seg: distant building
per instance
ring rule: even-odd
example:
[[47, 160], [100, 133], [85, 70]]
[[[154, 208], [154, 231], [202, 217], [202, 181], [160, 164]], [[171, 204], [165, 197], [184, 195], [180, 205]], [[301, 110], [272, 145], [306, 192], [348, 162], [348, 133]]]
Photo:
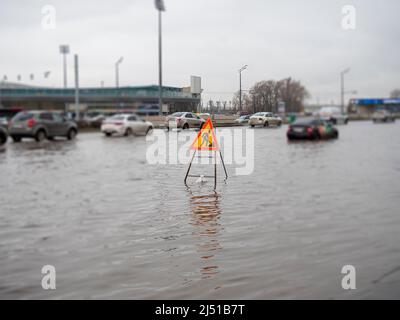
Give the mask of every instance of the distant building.
[[400, 99], [382, 98], [384, 99], [354, 99], [350, 100], [349, 107], [349, 111], [353, 113], [365, 114], [372, 113], [377, 110], [382, 109], [387, 110], [391, 112], [400, 113]]
[[[79, 91], [80, 111], [103, 110], [111, 110], [122, 109], [137, 110], [145, 105], [158, 105], [159, 88], [155, 85], [148, 86], [126, 87], [115, 88], [113, 87], [107, 88], [102, 87], [94, 88], [81, 88]], [[0, 106], [8, 108], [20, 108], [30, 110], [34, 109], [38, 110], [43, 109], [66, 110], [73, 108], [75, 99], [75, 89], [71, 88], [66, 89], [62, 88], [36, 87], [6, 82], [0, 82]], [[188, 111], [196, 111], [201, 101], [201, 93], [195, 93], [188, 87], [184, 88], [163, 86], [163, 112]]]

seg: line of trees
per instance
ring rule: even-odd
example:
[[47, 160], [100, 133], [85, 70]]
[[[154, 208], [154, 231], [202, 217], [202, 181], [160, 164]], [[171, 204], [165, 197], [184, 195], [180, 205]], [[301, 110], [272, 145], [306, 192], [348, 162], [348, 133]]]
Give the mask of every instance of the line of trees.
[[[278, 112], [278, 107], [280, 102], [285, 102], [286, 112], [300, 112], [304, 110], [304, 100], [310, 97], [310, 95], [306, 88], [302, 85], [300, 81], [293, 80], [292, 78], [288, 78], [277, 81], [271, 80], [258, 82], [247, 92], [242, 92], [242, 111], [252, 113], [265, 111], [266, 112]], [[233, 99], [233, 108], [240, 111], [239, 98], [239, 92], [237, 92]]]

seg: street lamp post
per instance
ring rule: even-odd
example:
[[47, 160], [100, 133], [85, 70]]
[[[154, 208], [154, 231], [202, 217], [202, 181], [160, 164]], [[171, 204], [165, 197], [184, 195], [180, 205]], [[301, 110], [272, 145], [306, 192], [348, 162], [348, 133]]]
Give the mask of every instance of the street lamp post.
[[344, 87], [344, 75], [350, 71], [350, 68], [348, 68], [344, 70], [340, 73], [341, 83], [341, 113], [344, 114], [344, 108], [345, 110], [344, 101], [344, 96], [345, 92]]
[[63, 54], [63, 59], [64, 77], [64, 88], [67, 88], [67, 55], [69, 54], [70, 50], [69, 46], [67, 45], [61, 45], [60, 48], [60, 53]]
[[115, 66], [116, 80], [116, 88], [119, 88], [119, 66], [123, 61], [123, 57], [122, 57], [116, 62]]
[[158, 37], [159, 65], [159, 114], [162, 115], [162, 12], [165, 11], [165, 7], [164, 2], [163, 0], [155, 0], [155, 4], [156, 8], [158, 11]]
[[79, 87], [79, 58], [77, 54], [76, 53], [74, 57], [75, 77], [75, 120], [79, 120], [80, 118], [80, 106]]
[[239, 69], [239, 110], [241, 113], [242, 109], [242, 71], [244, 71], [248, 66], [249, 65], [244, 65], [243, 67]]

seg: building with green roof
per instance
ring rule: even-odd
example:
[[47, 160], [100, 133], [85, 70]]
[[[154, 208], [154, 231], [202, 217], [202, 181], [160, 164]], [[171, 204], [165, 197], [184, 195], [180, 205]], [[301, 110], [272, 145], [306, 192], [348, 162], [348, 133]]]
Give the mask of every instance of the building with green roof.
[[[147, 86], [123, 87], [116, 88], [112, 87], [80, 88], [79, 93], [80, 108], [82, 111], [101, 110], [108, 110], [129, 109], [136, 110], [144, 105], [158, 105], [158, 86], [154, 85]], [[75, 98], [75, 89], [71, 88], [66, 89], [62, 88], [36, 87], [6, 82], [0, 83], [0, 105], [6, 108], [20, 108], [26, 110], [40, 110], [44, 109], [63, 110], [73, 109]], [[186, 87], [182, 88], [176, 87], [164, 86], [162, 91], [163, 93], [163, 112], [190, 111], [196, 111], [201, 101], [201, 94], [192, 92], [191, 87]]]

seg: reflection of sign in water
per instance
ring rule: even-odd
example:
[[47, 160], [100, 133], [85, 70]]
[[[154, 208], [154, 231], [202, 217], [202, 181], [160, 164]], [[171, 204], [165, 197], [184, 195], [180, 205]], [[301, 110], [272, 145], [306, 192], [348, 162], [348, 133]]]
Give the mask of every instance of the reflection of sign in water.
[[220, 201], [218, 193], [206, 195], [192, 195], [190, 199], [192, 214], [190, 224], [195, 228], [194, 235], [199, 236], [198, 249], [202, 263], [202, 266], [200, 272], [203, 278], [210, 278], [219, 273], [219, 267], [214, 260], [214, 258], [218, 252], [222, 247], [219, 241], [219, 233], [222, 228], [219, 221], [222, 212], [220, 208]]
[[199, 133], [196, 139], [193, 143], [191, 147], [191, 149], [197, 150], [218, 151], [219, 147], [216, 139], [214, 130], [212, 122], [210, 118], [209, 118]]

